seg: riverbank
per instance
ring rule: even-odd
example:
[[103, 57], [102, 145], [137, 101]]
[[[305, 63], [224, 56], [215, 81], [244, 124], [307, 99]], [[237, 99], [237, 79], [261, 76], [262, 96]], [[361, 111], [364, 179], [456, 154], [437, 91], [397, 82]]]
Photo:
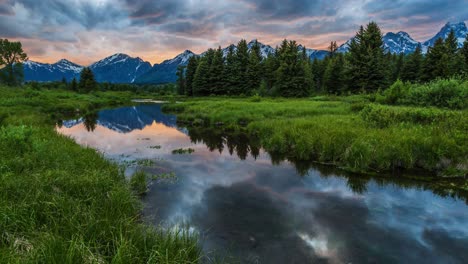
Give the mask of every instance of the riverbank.
[[24, 88], [14, 88], [0, 87], [0, 263], [182, 263], [196, 263], [200, 257], [197, 238], [184, 231], [174, 231], [168, 232], [143, 224], [140, 219], [141, 204], [136, 194], [132, 193], [128, 183], [119, 167], [105, 159], [93, 149], [81, 147], [68, 138], [57, 134], [54, 130], [55, 123], [63, 118], [81, 116], [101, 108], [129, 104], [133, 94], [126, 92], [99, 92], [88, 94], [80, 94], [68, 91], [56, 90], [35, 90]]
[[[305, 99], [273, 99], [254, 97], [245, 99], [219, 98], [200, 98], [187, 101], [183, 103], [166, 105], [164, 109], [169, 112], [177, 113], [178, 121], [191, 126], [212, 126], [225, 131], [242, 130], [259, 138], [261, 144], [269, 153], [293, 160], [314, 161], [334, 165], [349, 171], [364, 173], [377, 173], [416, 169], [426, 171], [429, 177], [466, 177], [468, 170], [468, 126], [468, 110], [450, 110], [432, 107], [394, 106], [376, 103], [369, 94], [339, 97], [317, 97]], [[468, 189], [466, 182], [462, 188]]]

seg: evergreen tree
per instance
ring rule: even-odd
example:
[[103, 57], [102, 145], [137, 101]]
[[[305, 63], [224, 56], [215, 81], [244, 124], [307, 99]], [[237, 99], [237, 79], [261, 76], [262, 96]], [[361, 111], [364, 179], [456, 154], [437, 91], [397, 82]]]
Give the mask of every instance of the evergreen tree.
[[204, 96], [209, 95], [212, 91], [212, 79], [211, 64], [212, 64], [215, 52], [213, 49], [209, 49], [205, 54], [200, 60], [195, 75], [193, 83], [193, 92], [194, 96]]
[[309, 62], [304, 61], [301, 54], [298, 51], [298, 46], [296, 42], [284, 40], [278, 51], [279, 55], [280, 66], [277, 71], [277, 81], [276, 85], [278, 94], [285, 97], [301, 97], [308, 96], [310, 93], [312, 79], [310, 67], [306, 66]]
[[185, 76], [186, 82], [186, 87], [185, 85], [186, 95], [189, 96], [193, 96], [193, 84], [195, 76], [196, 71], [198, 66], [198, 59], [196, 56], [192, 56], [189, 60], [186, 71], [186, 78]]
[[90, 68], [88, 67], [84, 67], [80, 75], [80, 79], [78, 87], [79, 89], [79, 91], [83, 92], [88, 93], [92, 91], [97, 90], [98, 86], [96, 81], [95, 80], [94, 75]]
[[235, 76], [237, 68], [237, 63], [235, 51], [235, 46], [231, 44], [228, 48], [228, 52], [226, 58], [226, 63], [225, 65], [223, 74], [224, 78], [224, 93], [229, 95], [234, 94], [236, 94], [237, 76]]
[[464, 42], [463, 45], [462, 49], [460, 51], [461, 54], [464, 62], [464, 72], [467, 73], [468, 73], [468, 34], [467, 34]]
[[344, 89], [344, 79], [344, 60], [343, 55], [337, 54], [336, 56], [330, 59], [323, 76], [323, 82], [324, 90], [331, 94], [338, 94], [346, 89]]
[[453, 29], [452, 28], [445, 41], [446, 52], [450, 55], [448, 56], [452, 56], [456, 54], [458, 49], [458, 44], [456, 35]]
[[422, 78], [423, 81], [429, 81], [438, 78], [447, 78], [449, 75], [449, 58], [447, 50], [447, 46], [445, 44], [443, 38], [438, 38], [435, 43], [433, 47], [429, 48], [424, 62]]
[[348, 72], [349, 76], [349, 88], [354, 92], [361, 90], [362, 91], [376, 91], [377, 89], [385, 87], [386, 83], [385, 68], [384, 51], [382, 38], [382, 34], [378, 25], [374, 22], [370, 22], [365, 29], [362, 26], [353, 39], [350, 44], [349, 53], [349, 63], [350, 67]]
[[267, 91], [271, 91], [276, 82], [276, 72], [279, 66], [279, 63], [277, 55], [277, 51], [276, 50], [274, 54], [269, 54], [265, 60], [264, 63], [264, 75], [263, 75], [265, 82]]
[[210, 82], [210, 94], [224, 94], [223, 88], [225, 86], [223, 73], [224, 71], [224, 62], [223, 53], [221, 47], [217, 47], [219, 48], [214, 52], [212, 62], [210, 66], [210, 77], [211, 75]]
[[456, 35], [453, 29], [452, 28], [448, 36], [445, 41], [445, 46], [448, 58], [447, 73], [447, 77], [450, 77], [457, 74], [461, 73], [463, 70], [463, 60], [462, 56], [458, 53], [458, 43]]
[[236, 89], [236, 94], [245, 94], [248, 92], [247, 85], [245, 80], [247, 79], [247, 70], [249, 61], [249, 57], [248, 48], [246, 40], [242, 39], [238, 44], [237, 46], [236, 57], [236, 68], [234, 73]]
[[186, 87], [185, 66], [179, 65], [177, 69], [176, 76], [177, 74], [177, 93], [180, 95], [184, 95], [186, 92]]
[[400, 75], [401, 80], [407, 82], [407, 81], [412, 82], [417, 82], [420, 80], [422, 64], [424, 59], [422, 53], [421, 45], [417, 45], [416, 51], [408, 55], [403, 65]]
[[261, 65], [262, 59], [260, 47], [257, 41], [255, 41], [249, 53], [249, 58], [247, 70], [246, 74], [247, 80], [246, 78], [247, 85], [245, 94], [251, 94], [253, 90], [255, 90], [259, 89], [261, 81], [262, 72]]
[[329, 58], [330, 57], [326, 57], [325, 59], [321, 61], [316, 58], [313, 61], [311, 66], [312, 78], [313, 83], [312, 84], [313, 90], [318, 93], [322, 92], [323, 90], [323, 83], [322, 83], [325, 71], [328, 64]]
[[393, 63], [392, 64], [391, 73], [389, 77], [389, 83], [393, 83], [397, 80], [401, 78], [401, 71], [403, 67], [405, 56], [404, 52], [399, 54], [393, 54], [392, 59]]

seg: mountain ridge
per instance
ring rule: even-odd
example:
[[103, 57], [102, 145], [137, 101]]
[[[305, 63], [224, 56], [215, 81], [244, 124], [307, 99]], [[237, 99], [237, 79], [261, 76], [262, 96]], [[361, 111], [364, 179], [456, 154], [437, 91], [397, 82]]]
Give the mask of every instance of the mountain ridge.
[[[173, 58], [153, 65], [146, 61], [138, 57], [132, 57], [123, 53], [117, 53], [104, 58], [89, 65], [94, 74], [98, 82], [151, 84], [172, 83], [176, 81], [176, 71], [179, 66], [187, 66], [189, 59], [193, 56], [203, 56], [206, 52], [196, 54], [188, 49]], [[393, 32], [388, 32], [383, 36], [384, 48], [388, 52], [397, 54], [401, 53], [408, 54], [414, 52], [418, 45], [421, 45], [423, 53], [427, 53], [428, 48], [432, 46], [437, 38], [441, 37], [445, 39], [452, 28], [455, 32], [459, 47], [463, 45], [468, 30], [465, 22], [461, 22], [455, 23], [447, 22], [434, 36], [423, 42], [419, 42], [415, 40], [405, 31]], [[25, 81], [58, 81], [64, 78], [68, 81], [74, 78], [79, 79], [79, 74], [84, 66], [72, 62], [66, 59], [62, 59], [52, 64], [29, 61], [24, 62]], [[269, 45], [263, 44], [255, 39], [248, 42], [248, 47], [250, 51], [256, 40], [260, 46], [261, 53], [264, 58], [275, 52], [275, 48]], [[319, 50], [306, 48], [307, 55], [311, 60], [325, 58], [329, 52], [325, 50]], [[349, 46], [353, 37], [338, 47], [337, 52], [343, 53], [349, 51]], [[234, 43], [222, 48], [224, 58], [231, 46], [236, 50]], [[302, 45], [298, 45], [302, 49]]]

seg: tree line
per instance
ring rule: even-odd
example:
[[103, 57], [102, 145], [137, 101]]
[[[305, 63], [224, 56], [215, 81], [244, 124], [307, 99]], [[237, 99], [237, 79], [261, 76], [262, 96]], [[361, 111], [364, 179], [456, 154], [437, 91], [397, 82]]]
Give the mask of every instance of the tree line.
[[222, 48], [210, 49], [201, 57], [194, 56], [190, 58], [188, 65], [179, 67], [177, 73], [178, 94], [190, 96], [225, 95], [253, 95], [253, 94], [290, 97], [302, 97], [317, 93], [342, 94], [352, 93], [373, 92], [385, 89], [398, 80], [415, 83], [422, 83], [441, 78], [445, 79], [455, 76], [468, 76], [468, 34], [462, 48], [458, 48], [457, 38], [453, 29], [445, 40], [441, 38], [436, 41], [433, 47], [429, 47], [425, 56], [420, 45], [412, 54], [392, 54], [384, 49], [383, 35], [377, 23], [371, 21], [366, 27], [362, 25], [350, 43], [348, 52], [342, 53], [337, 52], [338, 47], [335, 41], [330, 43], [328, 55], [323, 60], [315, 59], [311, 61], [308, 56], [305, 48], [292, 41], [284, 40], [280, 46], [275, 48], [275, 52], [263, 58], [260, 52], [260, 47], [256, 41], [249, 51], [246, 40], [241, 40], [236, 47], [230, 46], [225, 57]]

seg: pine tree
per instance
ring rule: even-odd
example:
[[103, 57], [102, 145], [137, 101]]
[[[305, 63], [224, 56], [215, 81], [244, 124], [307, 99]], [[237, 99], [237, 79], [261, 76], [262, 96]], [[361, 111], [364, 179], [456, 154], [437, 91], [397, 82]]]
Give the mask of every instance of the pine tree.
[[177, 73], [176, 71], [177, 79], [177, 93], [180, 95], [184, 95], [186, 92], [186, 87], [185, 66], [179, 65], [177, 68]]
[[350, 78], [349, 86], [352, 92], [363, 91], [375, 91], [386, 86], [385, 64], [382, 34], [378, 25], [374, 22], [370, 22], [365, 29], [361, 26], [356, 35], [351, 42], [349, 50], [349, 63], [350, 65], [348, 73]]
[[400, 74], [400, 78], [402, 81], [417, 82], [420, 80], [421, 76], [421, 70], [423, 62], [423, 57], [422, 52], [421, 45], [418, 45], [415, 51], [407, 56], [407, 57], [404, 63]]
[[322, 83], [325, 71], [327, 66], [330, 59], [328, 56], [323, 60], [321, 61], [316, 58], [313, 61], [311, 66], [312, 78], [313, 83], [312, 84], [313, 90], [317, 93], [319, 93], [323, 91], [323, 83]]
[[277, 53], [276, 50], [274, 54], [269, 54], [265, 60], [264, 63], [264, 75], [263, 75], [266, 85], [266, 89], [267, 91], [271, 91], [276, 82], [276, 72], [279, 66], [279, 62], [278, 60]]
[[224, 73], [224, 62], [223, 53], [221, 47], [217, 47], [219, 48], [214, 52], [212, 62], [210, 66], [210, 77], [211, 75], [210, 82], [210, 94], [224, 94], [223, 89], [225, 85], [224, 80], [223, 71]]
[[88, 67], [84, 67], [80, 75], [80, 77], [79, 86], [78, 84], [79, 91], [83, 92], [88, 93], [92, 91], [97, 90], [98, 86], [97, 87], [97, 83], [95, 80], [94, 75], [90, 68]]
[[186, 95], [189, 96], [193, 96], [193, 84], [195, 76], [196, 71], [198, 66], [198, 59], [196, 56], [192, 56], [189, 60], [186, 71], [186, 87], [185, 85]]
[[323, 76], [323, 84], [324, 88], [328, 93], [333, 94], [339, 94], [345, 90], [344, 69], [344, 58], [342, 54], [335, 54], [337, 55], [330, 59]]
[[464, 62], [464, 72], [467, 73], [468, 73], [468, 34], [467, 34], [464, 42], [463, 45], [462, 49], [460, 51], [461, 54]]
[[211, 66], [213, 59], [215, 51], [213, 49], [209, 49], [205, 54], [200, 60], [196, 71], [193, 83], [193, 92], [194, 96], [204, 96], [209, 95], [212, 89]]
[[404, 53], [399, 53], [401, 54], [393, 54], [392, 59], [393, 62], [392, 65], [391, 71], [390, 78], [389, 82], [392, 83], [401, 78], [401, 71], [404, 63], [405, 55]]
[[257, 41], [255, 41], [249, 53], [249, 58], [247, 70], [246, 75], [246, 80], [247, 84], [245, 94], [250, 94], [255, 90], [259, 89], [260, 86], [262, 73], [261, 66], [262, 59], [260, 47]]
[[247, 91], [247, 85], [245, 81], [247, 78], [247, 71], [249, 60], [248, 48], [246, 40], [242, 39], [238, 44], [237, 46], [236, 57], [236, 67], [234, 75], [235, 79], [236, 90], [236, 94], [243, 94], [245, 95]]
[[445, 44], [447, 54], [449, 54], [449, 56], [452, 56], [456, 54], [458, 49], [458, 44], [456, 35], [453, 29], [452, 28], [446, 39], [444, 44]]
[[448, 58], [447, 73], [447, 77], [454, 76], [452, 75], [460, 74], [463, 70], [463, 59], [458, 52], [458, 43], [456, 35], [453, 29], [452, 29], [449, 34], [445, 41], [445, 45]]
[[235, 51], [235, 46], [231, 44], [228, 48], [228, 52], [226, 58], [226, 63], [225, 65], [223, 74], [224, 78], [224, 93], [229, 95], [234, 94], [236, 94], [236, 84], [237, 86], [236, 79], [235, 73], [236, 75], [237, 63]]
[[279, 57], [280, 65], [277, 71], [277, 81], [276, 85], [278, 94], [285, 97], [303, 97], [309, 95], [312, 81], [312, 77], [310, 67], [305, 66], [309, 64], [302, 57], [298, 50], [297, 42], [284, 40], [278, 51]]
[[447, 50], [447, 46], [445, 44], [443, 38], [438, 38], [435, 43], [433, 47], [429, 48], [424, 62], [422, 78], [423, 81], [429, 81], [438, 78], [447, 78], [449, 75], [449, 71], [448, 66], [449, 62], [449, 58]]

